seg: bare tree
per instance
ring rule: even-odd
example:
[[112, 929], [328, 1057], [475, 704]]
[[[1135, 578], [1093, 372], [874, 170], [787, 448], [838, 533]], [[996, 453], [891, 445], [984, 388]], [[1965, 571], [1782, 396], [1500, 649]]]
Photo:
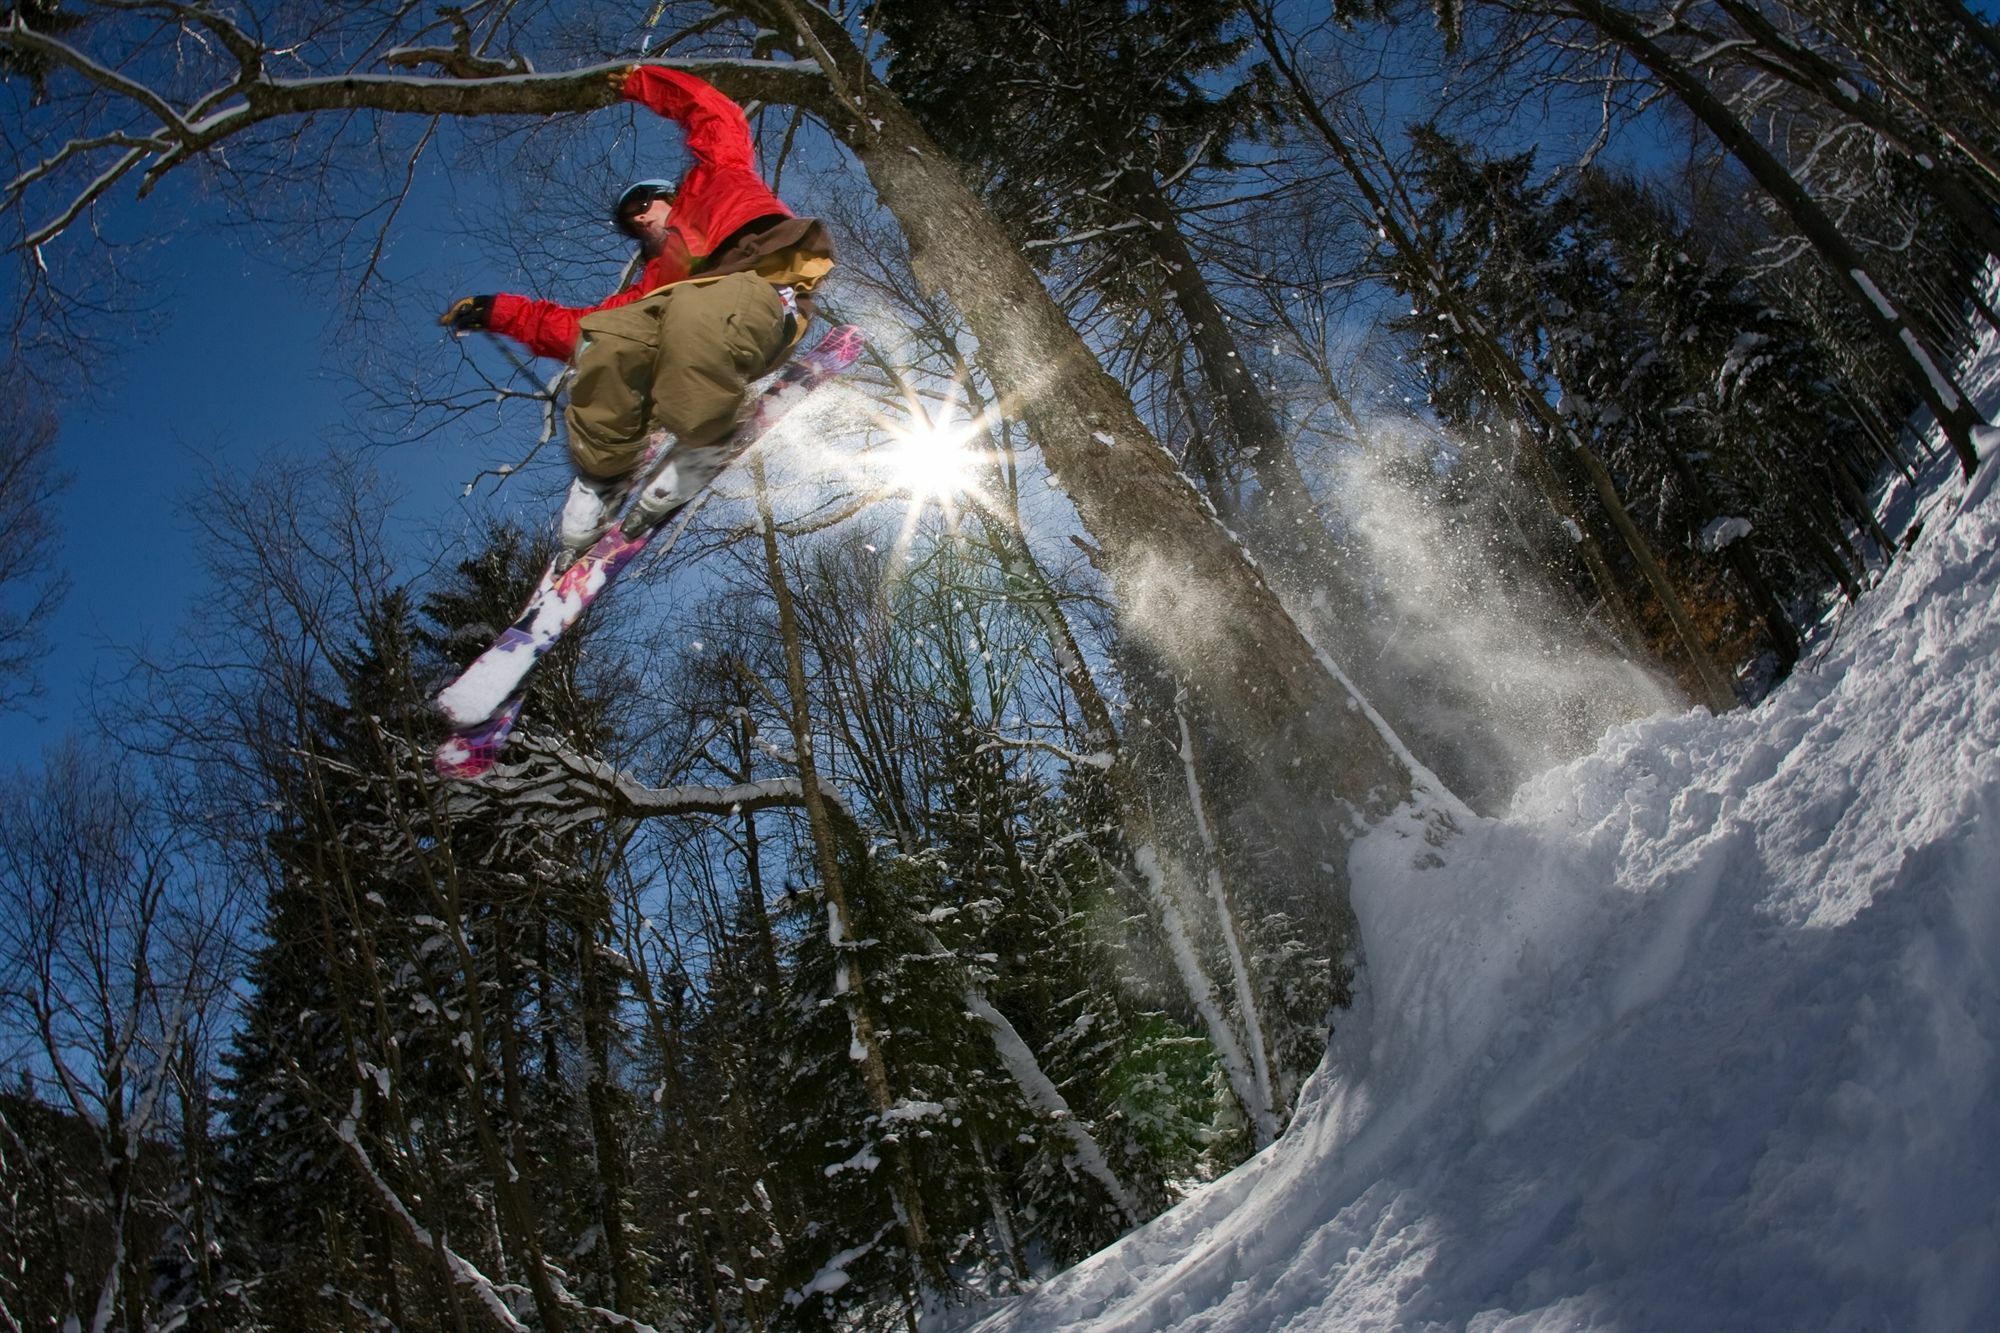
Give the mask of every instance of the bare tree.
[[80, 1191], [65, 1235], [44, 1236], [37, 1258], [60, 1265], [65, 1307], [12, 1312], [24, 1321], [139, 1332], [151, 1314], [149, 1262], [172, 1216], [168, 1201], [186, 1116], [206, 1118], [210, 1108], [186, 1097], [188, 1068], [209, 1058], [192, 1050], [223, 996], [233, 961], [228, 909], [197, 870], [187, 838], [170, 824], [135, 776], [106, 755], [73, 745], [52, 755], [40, 777], [16, 776], [0, 794], [0, 1028], [10, 1065], [56, 1114], [39, 1122], [87, 1141], [92, 1162], [77, 1174]]

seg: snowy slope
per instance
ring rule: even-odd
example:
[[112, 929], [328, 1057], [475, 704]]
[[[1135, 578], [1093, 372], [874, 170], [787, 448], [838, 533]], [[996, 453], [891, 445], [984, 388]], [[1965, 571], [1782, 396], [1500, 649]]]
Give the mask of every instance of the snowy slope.
[[1425, 812], [1411, 810], [1362, 840], [1352, 863], [1370, 968], [1363, 1010], [1347, 1017], [1288, 1134], [1270, 1150], [1152, 1224], [978, 1324], [983, 1333], [1050, 1329], [1889, 1330], [2000, 1330], [2000, 499], [1995, 458], [1967, 494], [1955, 479], [1934, 490], [1925, 534], [1791, 681], [1753, 711], [1658, 716], [1609, 732], [1594, 755], [1532, 781], [1503, 820], [1454, 816], [1460, 832], [1436, 848], [1424, 841]]

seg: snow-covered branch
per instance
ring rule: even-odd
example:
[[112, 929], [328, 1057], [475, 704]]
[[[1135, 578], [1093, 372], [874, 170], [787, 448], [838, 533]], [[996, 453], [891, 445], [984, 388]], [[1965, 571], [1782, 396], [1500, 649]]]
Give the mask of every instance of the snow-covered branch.
[[[603, 819], [642, 819], [665, 816], [730, 815], [776, 807], [803, 805], [803, 785], [794, 777], [718, 786], [695, 784], [655, 787], [640, 783], [607, 762], [585, 756], [545, 739], [530, 737], [519, 742], [525, 758], [520, 763], [500, 765], [479, 788], [459, 788], [458, 802], [503, 799], [511, 808], [549, 811], [555, 829]], [[836, 786], [823, 778], [818, 785], [821, 797], [852, 818], [852, 810]]]
[[977, 987], [968, 987], [963, 997], [967, 1010], [987, 1024], [1000, 1057], [1025, 1099], [1070, 1141], [1079, 1167], [1100, 1183], [1124, 1215], [1129, 1226], [1138, 1226], [1146, 1215], [1128, 1186], [1114, 1171], [1101, 1145], [1076, 1115], [1017, 1030]]
[[1056, 744], [1035, 738], [996, 737], [979, 745], [975, 754], [1004, 749], [1029, 749], [1047, 752], [1075, 765], [1103, 771], [1109, 769], [1116, 760], [1116, 755], [1108, 751], [1099, 751], [1087, 754], [1078, 753]]
[[500, 1328], [526, 1333], [527, 1328], [512, 1312], [491, 1278], [437, 1237], [416, 1218], [390, 1183], [382, 1176], [359, 1138], [355, 1117], [349, 1116], [334, 1127], [334, 1135], [382, 1206], [416, 1248], [437, 1254], [454, 1282], [469, 1290]]
[[1025, 252], [1038, 252], [1083, 245], [1108, 236], [1145, 229], [1148, 223], [1137, 219], [1105, 226], [1072, 232], [1046, 240], [1028, 241], [1020, 247]]
[[383, 63], [396, 68], [415, 69], [432, 64], [454, 78], [465, 80], [501, 78], [534, 73], [532, 64], [520, 56], [503, 61], [478, 56], [462, 46], [446, 48], [396, 48], [384, 53]]

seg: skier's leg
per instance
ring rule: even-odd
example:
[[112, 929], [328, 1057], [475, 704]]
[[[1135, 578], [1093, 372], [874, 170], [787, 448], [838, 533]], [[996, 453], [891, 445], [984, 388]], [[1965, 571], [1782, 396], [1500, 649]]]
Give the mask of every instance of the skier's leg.
[[588, 548], [610, 525], [650, 441], [664, 431], [673, 434], [676, 448], [700, 448], [723, 438], [734, 425], [751, 381], [766, 373], [785, 351], [786, 309], [770, 284], [751, 272], [675, 286], [643, 301], [585, 317], [566, 414], [570, 455], [578, 473], [565, 503], [561, 525], [562, 542], [573, 554]]
[[602, 481], [622, 478], [642, 451], [647, 434], [662, 424], [653, 420], [652, 386], [661, 349], [661, 315], [673, 296], [674, 288], [645, 299], [587, 315], [580, 322], [579, 342], [574, 357], [566, 417], [571, 458], [580, 475]]
[[609, 527], [658, 426], [652, 419], [651, 384], [659, 354], [660, 314], [667, 297], [662, 295], [586, 316], [582, 323], [566, 411], [569, 451], [576, 475], [564, 504], [559, 527], [562, 544], [573, 555], [587, 549]]
[[784, 352], [785, 310], [772, 285], [754, 273], [738, 273], [714, 281], [670, 289], [660, 317], [660, 349], [651, 386], [654, 424], [674, 432], [677, 447], [699, 447], [713, 442], [730, 431], [745, 400], [749, 383], [766, 373]]

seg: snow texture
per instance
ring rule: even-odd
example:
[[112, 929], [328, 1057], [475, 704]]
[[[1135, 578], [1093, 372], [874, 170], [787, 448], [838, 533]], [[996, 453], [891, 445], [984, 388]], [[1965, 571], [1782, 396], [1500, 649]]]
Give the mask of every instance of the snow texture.
[[1987, 466], [1963, 494], [1941, 458], [1922, 538], [1765, 703], [1724, 716], [1662, 713], [1609, 731], [1594, 754], [1528, 782], [1504, 819], [1412, 805], [1364, 837], [1350, 860], [1369, 970], [1284, 1138], [1221, 1181], [1033, 1293], [972, 1313], [984, 1333], [1035, 1330], [1643, 1330], [2000, 1328], [2000, 764], [2000, 513]]
[[1750, 520], [1740, 517], [1731, 516], [1714, 519], [1704, 528], [1697, 541], [1698, 548], [1704, 552], [1713, 553], [1718, 552], [1734, 542], [1748, 536], [1754, 529]]
[[1850, 270], [1850, 275], [1861, 288], [1884, 318], [1893, 322], [1901, 323], [1901, 315], [1865, 270], [1858, 269]]

